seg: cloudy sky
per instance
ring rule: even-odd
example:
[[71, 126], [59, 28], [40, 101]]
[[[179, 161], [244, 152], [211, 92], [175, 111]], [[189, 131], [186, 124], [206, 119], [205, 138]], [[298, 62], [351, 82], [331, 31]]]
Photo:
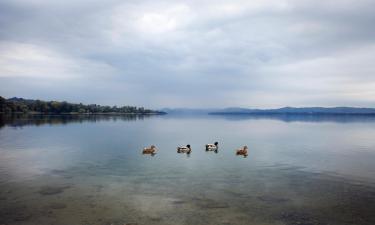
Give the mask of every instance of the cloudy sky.
[[0, 95], [7, 97], [17, 96], [26, 98], [115, 105], [141, 105], [154, 108], [171, 107], [225, 107], [234, 106], [268, 108], [286, 106], [356, 106], [375, 107], [375, 0], [329, 0], [325, 1], [307, 0], [234, 0], [230, 1], [210, 0], [169, 1], [141, 0], [132, 1], [116, 0], [67, 0], [63, 1], [23, 0], [0, 0]]

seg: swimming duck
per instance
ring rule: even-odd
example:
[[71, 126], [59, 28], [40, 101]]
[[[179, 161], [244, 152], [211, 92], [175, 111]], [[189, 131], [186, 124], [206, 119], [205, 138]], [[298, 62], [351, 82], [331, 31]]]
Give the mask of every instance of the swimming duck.
[[150, 147], [147, 147], [143, 149], [142, 154], [152, 154], [150, 155], [156, 154], [156, 152], [157, 150], [155, 145], [151, 145]]
[[205, 145], [206, 149], [206, 151], [213, 150], [217, 151], [218, 149], [218, 142], [213, 143], [215, 144], [207, 144]]
[[191, 152], [191, 147], [189, 144], [185, 146], [181, 146], [177, 147], [177, 153], [185, 153], [190, 154]]
[[236, 155], [243, 155], [245, 158], [248, 154], [248, 151], [247, 153], [248, 147], [247, 146], [243, 146], [242, 148], [236, 150]]

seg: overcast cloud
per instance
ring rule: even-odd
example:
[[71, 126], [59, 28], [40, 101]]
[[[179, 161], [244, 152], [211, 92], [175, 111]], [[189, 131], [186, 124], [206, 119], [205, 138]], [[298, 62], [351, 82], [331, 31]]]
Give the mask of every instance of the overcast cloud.
[[171, 107], [223, 107], [234, 106], [267, 108], [286, 106], [352, 106], [375, 107], [375, 0], [335, 0], [327, 1], [301, 0], [251, 0], [220, 1], [216, 0], [182, 1], [119, 1], [113, 0], [99, 1], [77, 0], [53, 1], [31, 0], [1, 0], [0, 5], [0, 95], [7, 97], [15, 96], [38, 99], [116, 105], [141, 105], [154, 108]]

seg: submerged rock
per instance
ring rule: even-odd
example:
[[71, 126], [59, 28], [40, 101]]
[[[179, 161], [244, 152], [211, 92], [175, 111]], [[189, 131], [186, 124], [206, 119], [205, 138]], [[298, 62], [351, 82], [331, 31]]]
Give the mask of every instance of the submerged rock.
[[201, 205], [201, 207], [209, 209], [213, 209], [224, 208], [229, 208], [229, 204], [225, 203], [209, 203]]
[[60, 170], [55, 169], [54, 171], [53, 169], [50, 173], [53, 175], [60, 176], [64, 178], [69, 179], [73, 178], [73, 176], [66, 171], [64, 170]]
[[174, 202], [173, 200], [173, 204], [178, 205], [188, 203], [186, 201], [180, 200], [175, 200]]
[[162, 221], [162, 218], [158, 217], [150, 217], [150, 220], [155, 222], [159, 222]]
[[50, 205], [49, 203], [49, 208], [54, 209], [61, 209], [66, 208], [66, 204], [62, 203], [51, 203]]
[[323, 223], [318, 220], [312, 216], [307, 213], [303, 212], [292, 211], [290, 212], [286, 212], [281, 214], [280, 219], [283, 221], [288, 225], [328, 225], [325, 223]]
[[0, 219], [2, 222], [6, 222], [5, 224], [9, 223], [12, 224], [12, 221], [27, 221], [31, 219], [32, 217], [31, 211], [30, 213], [28, 210], [29, 209], [25, 207], [27, 206], [16, 206], [7, 208], [3, 209], [0, 209]]
[[109, 220], [104, 220], [102, 223], [102, 224], [107, 225], [137, 225], [137, 223], [127, 223], [123, 221], [125, 220], [121, 219], [111, 219]]
[[17, 214], [14, 218], [15, 221], [25, 221], [29, 220], [32, 216], [31, 214], [27, 213], [19, 213], [21, 214]]
[[213, 209], [228, 208], [230, 207], [228, 203], [224, 202], [218, 202], [214, 200], [210, 199], [206, 199], [194, 198], [193, 200], [195, 201], [198, 206], [204, 209]]
[[256, 197], [260, 200], [264, 202], [271, 203], [282, 203], [290, 201], [290, 199], [277, 197], [265, 195], [262, 196]]
[[45, 186], [41, 188], [38, 193], [40, 193], [42, 195], [52, 195], [61, 193], [66, 189], [71, 187], [69, 186]]

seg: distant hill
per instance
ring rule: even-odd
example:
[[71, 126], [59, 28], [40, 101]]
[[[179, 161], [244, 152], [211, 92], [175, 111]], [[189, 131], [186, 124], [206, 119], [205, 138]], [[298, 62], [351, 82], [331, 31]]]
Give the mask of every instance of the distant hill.
[[190, 108], [164, 108], [159, 111], [161, 111], [165, 112], [169, 114], [188, 115], [195, 115], [200, 114], [200, 115], [204, 114], [206, 115], [212, 112], [217, 111], [222, 109], [208, 109]]
[[213, 115], [236, 114], [310, 114], [308, 115], [317, 114], [343, 114], [348, 115], [352, 114], [359, 115], [357, 114], [375, 115], [375, 108], [367, 108], [345, 107], [328, 107], [330, 108], [322, 107], [303, 107], [299, 108], [293, 107], [282, 107], [284, 108], [272, 109], [258, 109], [236, 108], [228, 108], [220, 110], [210, 112], [209, 114]]
[[118, 106], [104, 106], [93, 104], [85, 105], [81, 103], [70, 103], [63, 101], [47, 101], [26, 99], [14, 97], [12, 98], [6, 99], [0, 96], [0, 113], [4, 114], [21, 113], [53, 114], [165, 114], [165, 112], [147, 109], [142, 107], [128, 106], [116, 107]]

